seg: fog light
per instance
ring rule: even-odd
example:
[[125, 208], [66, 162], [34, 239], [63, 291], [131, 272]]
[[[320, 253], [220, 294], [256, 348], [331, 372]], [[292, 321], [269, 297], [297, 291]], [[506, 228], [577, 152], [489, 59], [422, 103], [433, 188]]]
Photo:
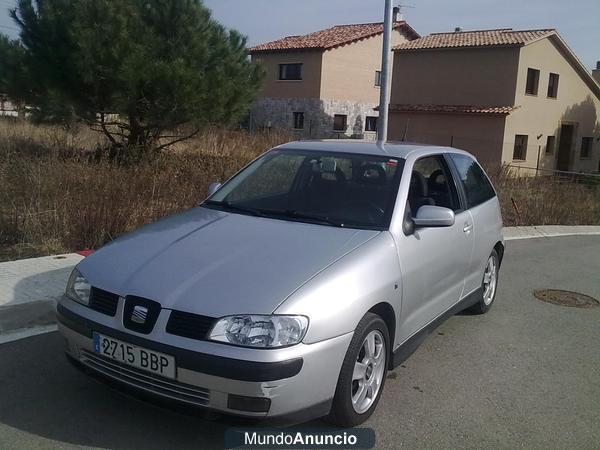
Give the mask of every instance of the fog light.
[[228, 408], [235, 410], [249, 412], [268, 412], [270, 407], [271, 400], [267, 398], [250, 397], [234, 395], [228, 394]]

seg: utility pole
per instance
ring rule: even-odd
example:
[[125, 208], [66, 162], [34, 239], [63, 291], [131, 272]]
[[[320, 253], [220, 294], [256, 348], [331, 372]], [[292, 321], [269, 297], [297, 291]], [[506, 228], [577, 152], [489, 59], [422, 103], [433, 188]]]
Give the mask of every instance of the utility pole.
[[393, 0], [385, 0], [384, 28], [383, 39], [382, 64], [379, 112], [378, 129], [378, 143], [385, 143], [387, 139], [388, 129], [389, 108], [391, 91], [391, 40], [393, 24]]

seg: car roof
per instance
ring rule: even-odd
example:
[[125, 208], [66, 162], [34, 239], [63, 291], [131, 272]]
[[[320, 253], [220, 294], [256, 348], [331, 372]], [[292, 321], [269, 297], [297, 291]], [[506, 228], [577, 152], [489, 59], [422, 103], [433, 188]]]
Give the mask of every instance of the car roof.
[[289, 142], [276, 147], [279, 150], [305, 150], [350, 153], [384, 156], [389, 156], [399, 158], [407, 158], [410, 154], [417, 153], [430, 154], [433, 149], [442, 153], [460, 153], [467, 154], [464, 151], [450, 147], [436, 146], [426, 144], [402, 142], [388, 142], [382, 143], [373, 141], [350, 139], [336, 140], [310, 140]]

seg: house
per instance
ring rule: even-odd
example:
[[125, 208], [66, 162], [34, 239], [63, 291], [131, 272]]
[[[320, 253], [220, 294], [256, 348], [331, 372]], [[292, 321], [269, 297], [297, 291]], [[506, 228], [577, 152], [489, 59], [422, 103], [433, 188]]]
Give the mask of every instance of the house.
[[518, 166], [521, 173], [535, 173], [535, 169], [592, 172], [600, 171], [600, 86], [556, 31], [552, 29], [514, 31], [507, 29], [437, 33], [395, 46], [388, 139], [450, 145], [470, 151], [487, 164], [507, 164]]
[[[383, 23], [369, 23], [365, 24], [342, 25], [301, 36], [292, 36], [250, 48], [251, 60], [262, 62], [267, 71], [267, 80], [251, 110], [251, 128], [280, 128], [292, 130], [301, 137], [314, 137], [321, 138], [341, 136], [375, 138], [378, 113], [374, 108], [379, 104], [381, 73], [381, 56], [383, 41]], [[392, 41], [395, 45], [420, 37], [405, 21], [395, 21], [393, 26]]]
[[16, 105], [9, 99], [7, 95], [0, 93], [0, 116], [18, 117], [18, 109]]
[[597, 83], [600, 84], [600, 61], [597, 61], [596, 66], [596, 68], [592, 70], [592, 76]]

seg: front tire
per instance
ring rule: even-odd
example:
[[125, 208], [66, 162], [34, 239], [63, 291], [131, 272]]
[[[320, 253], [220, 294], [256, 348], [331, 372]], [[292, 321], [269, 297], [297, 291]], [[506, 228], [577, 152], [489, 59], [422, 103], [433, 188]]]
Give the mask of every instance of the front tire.
[[495, 299], [498, 285], [499, 265], [500, 260], [497, 251], [493, 250], [486, 264], [483, 276], [481, 290], [481, 297], [478, 302], [468, 309], [471, 312], [475, 314], [486, 314], [491, 308]]
[[361, 424], [369, 418], [376, 408], [382, 393], [386, 378], [389, 353], [389, 334], [387, 326], [380, 316], [372, 313], [367, 313], [358, 324], [344, 360], [338, 381], [329, 420], [336, 425], [343, 427], [351, 427]]

